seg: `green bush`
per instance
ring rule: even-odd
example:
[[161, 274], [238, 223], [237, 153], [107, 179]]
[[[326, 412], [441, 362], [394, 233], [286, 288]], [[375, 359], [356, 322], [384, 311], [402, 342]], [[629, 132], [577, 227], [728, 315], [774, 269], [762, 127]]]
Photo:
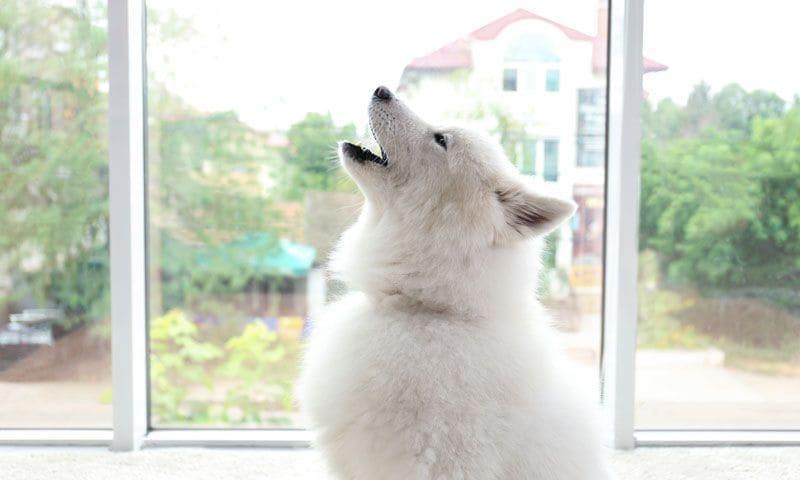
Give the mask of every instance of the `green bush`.
[[210, 406], [207, 401], [190, 399], [191, 390], [202, 385], [209, 391], [213, 390], [213, 379], [210, 373], [216, 360], [223, 356], [223, 351], [211, 343], [196, 340], [198, 328], [181, 310], [172, 310], [152, 321], [150, 327], [150, 347], [151, 403], [152, 415], [159, 422], [182, 422], [209, 421]]
[[264, 423], [283, 424], [289, 422], [285, 417], [275, 416], [272, 411], [292, 411], [291, 381], [281, 375], [281, 361], [287, 358], [287, 350], [278, 340], [277, 334], [266, 327], [263, 323], [254, 322], [247, 325], [241, 335], [229, 339], [225, 344], [227, 356], [219, 371], [222, 376], [236, 383], [227, 390], [225, 403], [227, 416], [237, 415], [236, 420], [245, 423]]
[[228, 339], [222, 349], [210, 342], [197, 340], [201, 333], [185, 312], [175, 309], [152, 321], [150, 329], [151, 344], [151, 413], [157, 424], [284, 425], [290, 423], [286, 413], [293, 411], [292, 381], [296, 373], [298, 345], [294, 342], [281, 342], [277, 334], [258, 321], [246, 325], [241, 333]]

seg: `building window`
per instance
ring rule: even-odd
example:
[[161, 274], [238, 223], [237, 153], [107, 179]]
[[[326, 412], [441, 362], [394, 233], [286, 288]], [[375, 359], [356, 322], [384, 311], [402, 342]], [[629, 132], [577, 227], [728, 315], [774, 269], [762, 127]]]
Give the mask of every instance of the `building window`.
[[604, 88], [578, 89], [576, 145], [576, 162], [578, 167], [603, 167], [605, 159], [605, 123], [606, 101]]
[[523, 153], [520, 168], [521, 173], [528, 175], [535, 175], [535, 170], [536, 150], [537, 142], [534, 140], [526, 140], [523, 145]]
[[604, 164], [604, 137], [588, 136], [577, 138], [577, 151], [576, 162], [578, 167], [602, 167]]
[[504, 69], [503, 74], [503, 91], [517, 91], [517, 69]]
[[546, 140], [544, 143], [544, 161], [543, 176], [545, 181], [550, 181], [554, 182], [558, 180], [559, 140]]
[[548, 69], [546, 72], [545, 90], [549, 92], [558, 92], [560, 89], [560, 69]]

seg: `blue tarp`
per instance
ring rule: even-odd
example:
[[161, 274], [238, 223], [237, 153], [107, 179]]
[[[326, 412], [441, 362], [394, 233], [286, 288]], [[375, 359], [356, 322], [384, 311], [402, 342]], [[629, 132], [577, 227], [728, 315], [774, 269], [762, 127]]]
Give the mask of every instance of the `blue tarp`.
[[211, 269], [223, 271], [231, 268], [249, 271], [255, 274], [269, 276], [302, 277], [310, 270], [316, 257], [316, 251], [314, 247], [284, 239], [276, 240], [272, 234], [264, 232], [248, 233], [234, 240], [218, 245], [192, 246], [170, 239], [165, 242], [164, 260], [182, 258], [191, 262], [199, 270]]

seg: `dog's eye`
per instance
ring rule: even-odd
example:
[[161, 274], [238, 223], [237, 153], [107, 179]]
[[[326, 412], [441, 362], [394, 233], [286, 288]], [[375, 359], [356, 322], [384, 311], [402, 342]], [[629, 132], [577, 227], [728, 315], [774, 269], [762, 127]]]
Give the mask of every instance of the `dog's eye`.
[[447, 143], [446, 139], [444, 135], [440, 133], [434, 133], [434, 138], [437, 144], [439, 144], [442, 148], [446, 150], [447, 148]]

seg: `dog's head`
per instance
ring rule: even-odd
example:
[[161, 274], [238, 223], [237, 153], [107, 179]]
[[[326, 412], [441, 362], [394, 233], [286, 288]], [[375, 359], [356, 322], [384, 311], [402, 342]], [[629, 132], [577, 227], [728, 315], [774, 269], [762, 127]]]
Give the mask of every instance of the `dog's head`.
[[534, 235], [542, 235], [551, 231], [574, 212], [575, 203], [538, 193], [518, 173], [505, 156], [499, 144], [482, 134], [465, 129], [431, 126], [417, 116], [385, 87], [379, 87], [373, 94], [369, 107], [370, 127], [380, 149], [380, 156], [361, 146], [342, 142], [339, 151], [343, 166], [360, 187], [368, 201], [378, 208], [408, 221], [406, 228], [442, 226], [455, 228], [453, 233], [464, 233], [464, 226], [474, 226], [473, 234], [477, 234], [487, 246], [501, 244]]
[[340, 159], [345, 169], [359, 186], [366, 198], [365, 208], [360, 220], [345, 237], [339, 252], [357, 249], [343, 256], [359, 255], [377, 268], [386, 263], [409, 265], [418, 260], [420, 264], [409, 267], [416, 270], [431, 262], [429, 256], [451, 262], [474, 256], [482, 251], [500, 248], [550, 232], [574, 212], [575, 203], [539, 193], [522, 177], [507, 159], [498, 143], [485, 135], [462, 128], [435, 127], [422, 120], [385, 87], [379, 87], [373, 94], [369, 107], [369, 124], [380, 149], [380, 156], [360, 146], [344, 142], [339, 145]]

